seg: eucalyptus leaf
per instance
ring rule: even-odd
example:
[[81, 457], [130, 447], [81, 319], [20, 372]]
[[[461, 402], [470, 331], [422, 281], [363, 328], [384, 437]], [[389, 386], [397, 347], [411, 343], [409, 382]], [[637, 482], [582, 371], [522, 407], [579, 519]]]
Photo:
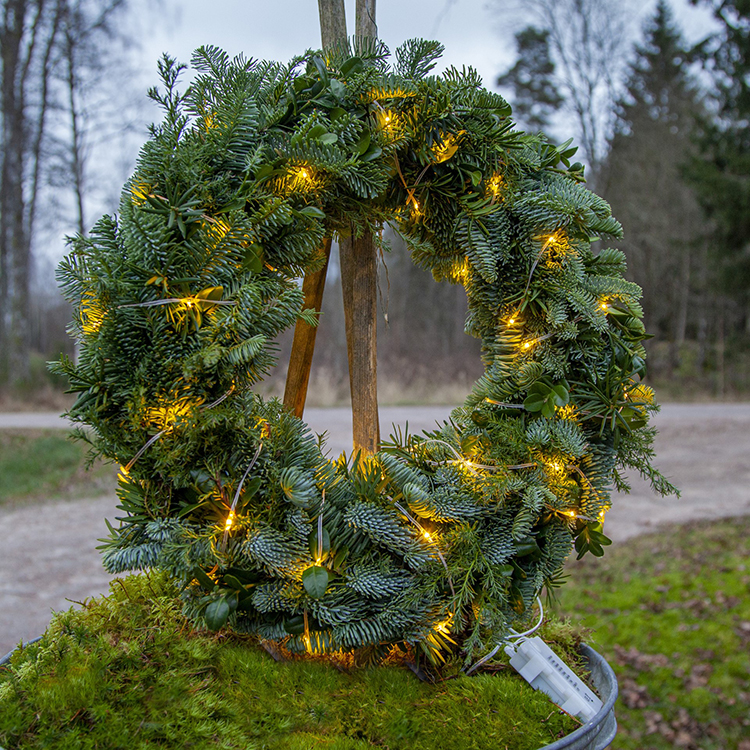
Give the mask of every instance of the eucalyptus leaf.
[[321, 598], [325, 593], [329, 580], [329, 571], [321, 566], [315, 565], [307, 568], [302, 575], [302, 583], [307, 593], [314, 598]]
[[206, 608], [204, 615], [205, 622], [208, 628], [213, 631], [217, 631], [226, 625], [231, 611], [230, 605], [226, 598], [222, 597], [213, 600]]

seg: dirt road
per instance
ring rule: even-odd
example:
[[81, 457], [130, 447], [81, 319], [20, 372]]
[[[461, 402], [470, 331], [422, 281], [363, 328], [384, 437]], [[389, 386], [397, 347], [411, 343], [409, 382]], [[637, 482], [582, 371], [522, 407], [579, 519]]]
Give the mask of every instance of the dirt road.
[[[117, 513], [113, 497], [59, 502], [16, 509], [0, 509], [0, 656], [21, 640], [31, 638], [43, 632], [52, 611], [106, 591], [109, 578], [102, 568], [96, 548], [97, 539], [106, 535], [105, 517], [112, 520]], [[657, 465], [682, 491], [681, 499], [654, 497], [645, 481], [633, 480], [633, 494], [613, 497], [613, 508], [608, 514], [604, 531], [616, 541], [647, 532], [662, 523], [750, 514], [750, 404], [667, 404], [654, 421], [660, 432], [657, 442]], [[305, 415], [314, 432], [329, 431], [328, 447], [333, 456], [348, 448], [350, 441], [350, 412], [344, 409], [312, 409]], [[412, 433], [431, 428], [449, 414], [450, 407], [394, 407], [381, 409], [381, 431], [388, 436], [393, 422], [402, 425], [408, 420]], [[65, 426], [56, 414], [12, 415], [0, 414], [0, 428]]]

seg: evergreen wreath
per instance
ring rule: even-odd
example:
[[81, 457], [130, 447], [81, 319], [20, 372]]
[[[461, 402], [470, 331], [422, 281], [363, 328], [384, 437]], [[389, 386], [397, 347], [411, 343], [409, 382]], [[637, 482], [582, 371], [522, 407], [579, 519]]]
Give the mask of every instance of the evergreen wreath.
[[[514, 130], [510, 107], [469, 69], [429, 75], [443, 49], [436, 42], [410, 41], [398, 49], [392, 70], [382, 42], [364, 40], [296, 58], [289, 65], [233, 59], [215, 47], [200, 48], [192, 60], [199, 75], [184, 94], [177, 87], [182, 67], [165, 55], [159, 66], [165, 90], [149, 92], [166, 114], [141, 152], [135, 174], [123, 190], [119, 217], [102, 217], [88, 237], [75, 237], [58, 279], [75, 311], [73, 329], [81, 342], [78, 364], [64, 359], [54, 367], [79, 395], [68, 414], [97, 454], [122, 464], [117, 492], [124, 515], [104, 546], [104, 564], [110, 572], [159, 567], [181, 581], [186, 611], [198, 624], [256, 634], [295, 652], [357, 651], [378, 659], [395, 649], [423, 651], [436, 663], [453, 651], [470, 660], [493, 647], [512, 626], [529, 619], [535, 596], [560, 584], [562, 564], [571, 551], [601, 555], [608, 541], [601, 529], [612, 486], [625, 489], [622, 468], [636, 468], [662, 495], [675, 490], [650, 464], [654, 431], [646, 422], [656, 407], [651, 389], [640, 382], [645, 370], [639, 287], [623, 279], [625, 259], [617, 249], [590, 250], [590, 242], [622, 234], [606, 203], [584, 187], [581, 164], [569, 164], [575, 149]], [[442, 429], [420, 435], [397, 433], [375, 454], [325, 459], [322, 442], [275, 400], [265, 402], [251, 389], [275, 365], [274, 338], [300, 318], [315, 325], [315, 311], [303, 310], [298, 277], [321, 267], [323, 239], [355, 229], [377, 231], [387, 222], [403, 236], [416, 263], [467, 289], [469, 308], [466, 331], [482, 340], [485, 373]]]

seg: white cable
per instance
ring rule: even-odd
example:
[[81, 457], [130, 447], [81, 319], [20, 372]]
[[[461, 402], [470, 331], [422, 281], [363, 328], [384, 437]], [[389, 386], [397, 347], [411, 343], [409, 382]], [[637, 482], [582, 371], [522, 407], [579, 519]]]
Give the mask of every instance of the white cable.
[[524, 638], [530, 635], [540, 628], [543, 622], [544, 614], [542, 603], [540, 597], [537, 597], [537, 603], [539, 607], [540, 613], [539, 621], [535, 626], [521, 634], [517, 634], [513, 630], [514, 635], [510, 637], [505, 639], [506, 640]]
[[523, 639], [535, 632], [542, 625], [544, 614], [541, 598], [537, 597], [537, 601], [540, 612], [540, 617], [538, 622], [535, 626], [528, 630], [519, 634], [514, 631], [510, 631], [514, 634], [505, 638], [490, 652], [473, 665], [466, 670], [466, 675], [470, 674], [495, 656], [507, 641]]

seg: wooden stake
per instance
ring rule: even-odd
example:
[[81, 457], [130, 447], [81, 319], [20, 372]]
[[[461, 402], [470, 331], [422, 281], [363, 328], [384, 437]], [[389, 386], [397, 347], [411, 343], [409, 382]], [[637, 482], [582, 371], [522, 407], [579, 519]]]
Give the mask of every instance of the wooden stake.
[[377, 392], [377, 257], [372, 233], [367, 232], [362, 237], [339, 242], [340, 260], [348, 355], [353, 424], [353, 443], [355, 451], [360, 450], [365, 454], [372, 454], [378, 451], [380, 437]]
[[341, 39], [347, 39], [347, 34], [346, 21], [344, 0], [318, 0], [321, 31], [322, 47], [326, 48], [331, 46]]
[[[304, 411], [317, 331], [317, 327], [311, 326], [303, 320], [297, 320], [285, 386], [284, 406], [298, 417], [302, 418]], [[327, 238], [322, 251], [325, 256], [325, 264], [318, 272], [306, 275], [303, 282], [304, 303], [303, 309], [315, 309], [319, 314], [321, 310], [331, 246], [331, 238]]]
[[[352, 404], [354, 448], [368, 454], [376, 453], [380, 440], [377, 395], [376, 352], [377, 294], [377, 258], [372, 234], [367, 233], [359, 239], [341, 239], [340, 244], [340, 259], [347, 340], [347, 346]], [[323, 48], [328, 47], [347, 35], [344, 0], [318, 0]], [[360, 36], [376, 36], [375, 15], [375, 0], [357, 0], [356, 34]]]
[[377, 37], [376, 13], [376, 0], [357, 0], [356, 5], [356, 22], [355, 32], [357, 36], [366, 37]]

